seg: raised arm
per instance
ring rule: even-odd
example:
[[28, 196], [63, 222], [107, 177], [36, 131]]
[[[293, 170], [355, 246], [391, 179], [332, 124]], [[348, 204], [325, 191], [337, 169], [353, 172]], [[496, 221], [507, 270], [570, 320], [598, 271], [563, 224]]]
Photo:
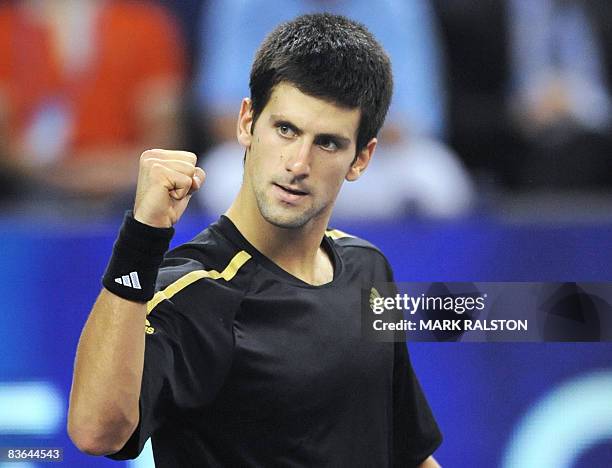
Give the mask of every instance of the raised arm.
[[[88, 454], [103, 455], [114, 453], [121, 449], [137, 426], [139, 418], [138, 406], [144, 362], [146, 303], [152, 294], [158, 266], [171, 237], [171, 228], [179, 219], [186, 208], [192, 193], [201, 188], [205, 175], [203, 170], [196, 166], [196, 155], [182, 151], [148, 150], [141, 155], [133, 219], [126, 219], [105, 275], [105, 284], [89, 315], [78, 344], [68, 414], [68, 433], [77, 447]], [[133, 271], [138, 276], [129, 276]]]

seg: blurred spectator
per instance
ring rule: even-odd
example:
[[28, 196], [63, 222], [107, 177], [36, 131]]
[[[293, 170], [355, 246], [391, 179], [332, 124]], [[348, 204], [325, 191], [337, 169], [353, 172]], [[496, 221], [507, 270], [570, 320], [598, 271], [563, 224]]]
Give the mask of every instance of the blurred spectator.
[[509, 69], [507, 49], [507, 21], [504, 0], [475, 1], [471, 0], [434, 0], [433, 4], [441, 24], [441, 35], [446, 53], [447, 64], [446, 68], [449, 112], [448, 125], [449, 142], [481, 182], [494, 186], [499, 183], [508, 184], [516, 179], [511, 171], [517, 165], [512, 156], [521, 152], [516, 150], [519, 145], [516, 134], [512, 133], [505, 106], [506, 93], [509, 83]]
[[519, 131], [529, 143], [529, 150], [521, 182], [534, 185], [572, 187], [599, 185], [611, 182], [610, 145], [608, 134], [610, 128], [611, 106], [609, 91], [605, 78], [602, 50], [593, 26], [596, 19], [589, 17], [585, 2], [580, 0], [509, 0], [510, 42], [512, 66], [512, 85], [510, 97], [510, 108]]
[[202, 45], [204, 49], [204, 58], [199, 66], [196, 89], [202, 108], [207, 114], [210, 127], [219, 145], [205, 157], [203, 165], [208, 174], [206, 188], [199, 193], [209, 210], [214, 213], [223, 212], [229, 205], [240, 184], [242, 169], [242, 152], [236, 142], [235, 130], [239, 101], [249, 95], [248, 76], [256, 45], [279, 23], [304, 13], [322, 11], [346, 15], [365, 24], [383, 45], [389, 54], [393, 65], [395, 85], [393, 100], [373, 161], [366, 173], [356, 184], [345, 184], [336, 204], [335, 214], [339, 216], [362, 217], [389, 217], [413, 210], [434, 216], [446, 217], [462, 213], [469, 207], [472, 197], [472, 187], [468, 176], [454, 154], [439, 141], [445, 131], [444, 93], [442, 83], [442, 60], [434, 21], [427, 0], [396, 1], [388, 0], [372, 3], [365, 0], [302, 0], [298, 1], [234, 0], [225, 1], [211, 0], [204, 12]]
[[490, 0], [479, 2], [468, 0], [435, 0], [434, 4], [441, 22], [449, 62], [448, 79], [450, 94], [450, 141], [469, 167], [493, 176], [493, 181], [510, 187], [531, 188], [565, 188], [592, 187], [611, 183], [610, 148], [610, 100], [597, 24], [606, 22], [605, 17], [592, 15], [587, 2], [578, 0]]
[[186, 53], [187, 75], [191, 78], [193, 65], [199, 52], [200, 26], [199, 22], [204, 5], [207, 0], [182, 0], [178, 1], [172, 0], [153, 0], [158, 4], [170, 12], [180, 26], [181, 32], [181, 37], [184, 41]]
[[142, 2], [103, 0], [25, 0], [2, 5], [0, 9], [0, 130], [3, 134], [0, 158], [0, 170], [13, 186], [14, 195], [33, 189], [38, 197], [72, 197], [82, 199], [111, 199], [130, 191], [135, 183], [139, 154], [148, 147], [176, 147], [179, 142], [177, 119], [184, 77], [184, 53], [178, 31], [172, 19], [161, 7]]

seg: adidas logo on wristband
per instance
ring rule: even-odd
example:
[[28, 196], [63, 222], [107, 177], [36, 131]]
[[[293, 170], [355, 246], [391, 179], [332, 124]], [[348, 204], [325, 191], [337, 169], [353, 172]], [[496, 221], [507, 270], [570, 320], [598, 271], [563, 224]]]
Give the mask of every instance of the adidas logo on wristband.
[[114, 245], [112, 254], [102, 279], [102, 285], [110, 292], [124, 299], [137, 302], [147, 302], [154, 296], [157, 274], [165, 253], [168, 249], [170, 241], [174, 232], [174, 228], [155, 228], [141, 223], [135, 220], [131, 212], [127, 212], [125, 216], [117, 239]]
[[115, 278], [114, 281], [119, 284], [132, 288], [137, 289], [142, 289], [140, 283], [139, 278], [137, 272], [132, 272], [128, 275], [124, 275], [120, 277]]

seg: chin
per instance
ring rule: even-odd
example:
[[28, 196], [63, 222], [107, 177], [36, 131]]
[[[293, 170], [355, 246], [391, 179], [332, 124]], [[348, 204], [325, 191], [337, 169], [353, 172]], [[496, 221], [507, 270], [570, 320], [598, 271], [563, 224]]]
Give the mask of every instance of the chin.
[[312, 218], [308, 216], [304, 215], [303, 216], [297, 215], [292, 216], [290, 215], [283, 215], [266, 213], [262, 212], [262, 215], [265, 220], [276, 227], [288, 229], [297, 229], [302, 227], [308, 223]]
[[302, 227], [312, 220], [316, 214], [313, 214], [311, 210], [307, 210], [299, 212], [295, 209], [271, 206], [269, 203], [258, 207], [263, 218], [269, 223], [279, 228], [292, 229], [297, 229]]

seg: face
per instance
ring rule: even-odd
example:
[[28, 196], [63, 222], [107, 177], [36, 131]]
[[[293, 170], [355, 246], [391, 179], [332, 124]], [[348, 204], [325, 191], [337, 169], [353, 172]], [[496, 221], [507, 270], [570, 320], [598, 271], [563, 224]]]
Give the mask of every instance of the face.
[[247, 149], [242, 194], [255, 203], [262, 217], [275, 226], [286, 228], [299, 228], [314, 220], [323, 218], [326, 224], [343, 180], [356, 180], [365, 169], [376, 146], [376, 140], [372, 139], [365, 148], [356, 155], [356, 139], [360, 116], [360, 109], [347, 109], [303, 93], [290, 84], [281, 83], [274, 88], [269, 101], [259, 116], [252, 133], [252, 111], [249, 99], [243, 100], [238, 126], [238, 140]]

